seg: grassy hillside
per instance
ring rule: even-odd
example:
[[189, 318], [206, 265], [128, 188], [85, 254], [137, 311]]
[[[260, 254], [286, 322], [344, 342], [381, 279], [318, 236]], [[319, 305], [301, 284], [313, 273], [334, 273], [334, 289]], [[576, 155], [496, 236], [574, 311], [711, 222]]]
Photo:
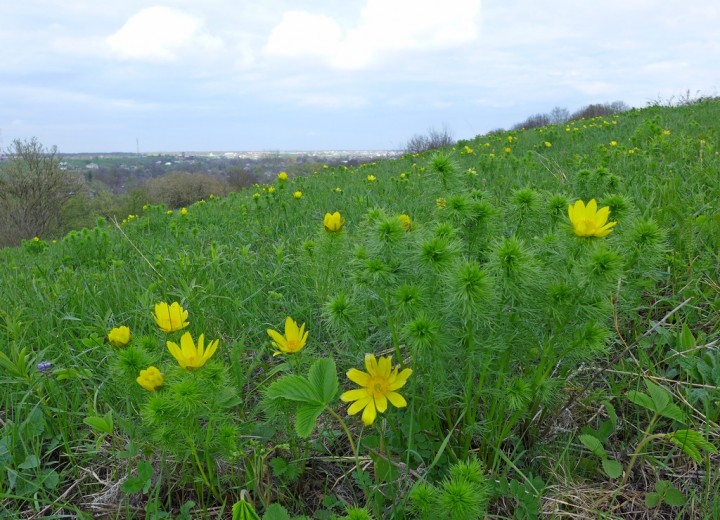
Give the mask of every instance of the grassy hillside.
[[[673, 108], [657, 107], [527, 131], [502, 132], [458, 143], [456, 147], [353, 168], [327, 168], [311, 176], [276, 180], [273, 184], [196, 203], [182, 212], [154, 206], [116, 223], [106, 221], [58, 241], [30, 240], [17, 249], [0, 250], [0, 422], [0, 516], [6, 518], [231, 518], [250, 502], [263, 518], [537, 518], [719, 518], [720, 359], [717, 352], [720, 287], [720, 101]], [[568, 206], [593, 199], [615, 225], [600, 236], [579, 236], [568, 216]], [[285, 328], [289, 316], [308, 332], [307, 342], [292, 326]], [[178, 303], [189, 315], [170, 313], [161, 303]], [[194, 351], [202, 334], [207, 352]], [[580, 227], [604, 223], [578, 218]]]

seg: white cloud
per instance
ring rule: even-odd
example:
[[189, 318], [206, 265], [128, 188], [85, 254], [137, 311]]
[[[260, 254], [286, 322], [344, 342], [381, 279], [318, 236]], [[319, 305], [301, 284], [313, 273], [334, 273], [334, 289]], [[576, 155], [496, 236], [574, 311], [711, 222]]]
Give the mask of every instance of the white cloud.
[[213, 50], [222, 46], [222, 42], [204, 31], [202, 19], [189, 15], [178, 10], [162, 6], [157, 6], [143, 9], [133, 16], [115, 33], [105, 40], [114, 53], [120, 58], [147, 61], [175, 61], [180, 53], [193, 50], [198, 48], [202, 50]]
[[474, 41], [478, 35], [478, 17], [480, 10], [480, 0], [445, 0], [441, 8], [434, 0], [368, 0], [361, 11], [358, 24], [344, 29], [334, 18], [300, 11], [291, 11], [284, 13], [282, 20], [272, 31], [264, 50], [268, 55], [284, 57], [323, 57], [333, 67], [343, 69], [359, 69], [366, 68], [389, 56], [403, 53], [452, 48]]
[[306, 55], [316, 55], [325, 56], [330, 54], [339, 41], [342, 35], [341, 28], [333, 18], [327, 16], [315, 15], [301, 11], [289, 11], [284, 13], [281, 21], [272, 31], [264, 50], [269, 54], [287, 57], [294, 57]]

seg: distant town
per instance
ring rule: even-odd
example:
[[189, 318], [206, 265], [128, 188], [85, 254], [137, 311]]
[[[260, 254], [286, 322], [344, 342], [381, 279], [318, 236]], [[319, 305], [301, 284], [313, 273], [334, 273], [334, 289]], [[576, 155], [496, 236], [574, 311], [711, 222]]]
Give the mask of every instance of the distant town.
[[216, 176], [228, 180], [230, 184], [247, 185], [249, 181], [260, 182], [273, 177], [280, 171], [285, 171], [294, 176], [308, 174], [324, 165], [333, 166], [343, 165], [350, 166], [399, 156], [404, 152], [397, 150], [331, 150], [327, 151], [210, 151], [138, 153], [86, 153], [58, 154], [60, 159], [59, 166], [61, 170], [75, 172], [82, 175], [88, 183], [100, 182], [114, 193], [122, 193], [140, 185], [146, 180], [170, 173], [181, 172]]

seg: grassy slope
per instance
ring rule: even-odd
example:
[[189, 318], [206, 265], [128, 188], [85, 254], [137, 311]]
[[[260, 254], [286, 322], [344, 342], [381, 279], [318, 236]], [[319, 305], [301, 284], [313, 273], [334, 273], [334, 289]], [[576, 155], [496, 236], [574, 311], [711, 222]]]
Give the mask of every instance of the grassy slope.
[[[124, 462], [109, 470], [105, 462], [112, 447], [96, 445], [83, 417], [113, 409], [121, 417], [135, 417], [132, 398], [136, 393], [108, 376], [114, 352], [100, 341], [112, 326], [129, 323], [135, 336], [151, 343], [154, 326], [149, 311], [157, 301], [182, 301], [190, 311], [194, 329], [221, 340], [225, 359], [242, 358], [231, 377], [247, 393], [274, 364], [268, 353], [266, 328], [280, 329], [287, 314], [307, 323], [316, 355], [334, 354], [339, 367], [352, 366], [363, 352], [386, 349], [388, 338], [375, 332], [349, 341], [332, 333], [322, 315], [323, 304], [343, 283], [345, 258], [336, 258], [337, 266], [309, 260], [309, 250], [323, 256], [322, 218], [326, 211], [340, 211], [347, 222], [343, 250], [349, 253], [370, 208], [382, 208], [387, 214], [410, 214], [417, 229], [429, 228], [437, 219], [436, 198], [479, 189], [489, 201], [503, 200], [516, 190], [531, 187], [545, 204], [553, 194], [585, 199], [614, 191], [628, 198], [639, 215], [652, 218], [667, 232], [668, 248], [656, 285], [635, 317], [623, 324], [623, 339], [632, 344], [655, 322], [688, 298], [693, 299], [672, 316], [638, 355], [634, 371], [682, 378], [661, 362], [685, 323], [701, 346], [717, 338], [720, 303], [719, 269], [720, 241], [720, 102], [708, 102], [679, 108], [649, 108], [606, 119], [581, 121], [525, 132], [501, 133], [460, 143], [448, 153], [458, 174], [446, 187], [431, 170], [432, 152], [352, 169], [327, 169], [309, 177], [276, 183], [272, 195], [260, 188], [193, 205], [185, 218], [156, 207], [118, 227], [106, 223], [93, 230], [73, 234], [55, 244], [29, 243], [20, 249], [0, 251], [0, 295], [0, 350], [7, 355], [0, 377], [4, 442], [0, 440], [0, 459], [16, 471], [25, 470], [36, 482], [51, 478], [36, 491], [31, 484], [8, 491], [9, 473], [0, 476], [6, 497], [38, 495], [37, 509], [63, 494], [66, 505], [88, 510], [91, 494], [103, 491], [104, 484], [89, 476], [87, 468], [104, 468], [102, 479], [112, 482], [123, 474]], [[716, 470], [708, 468], [707, 478], [695, 483], [694, 503], [683, 514], [694, 515], [717, 489]], [[717, 442], [716, 413], [698, 410], [712, 442]], [[543, 232], [496, 221], [499, 234]], [[6, 452], [19, 443], [38, 459], [15, 460]], [[39, 361], [53, 361], [56, 372], [52, 381], [34, 370]], [[252, 422], [260, 416], [249, 397], [238, 413]], [[600, 380], [620, 392], [629, 384], [621, 375]], [[565, 476], [550, 484], [548, 494], [576, 478], [568, 467]], [[9, 507], [29, 511], [32, 500], [12, 500]], [[550, 457], [578, 458], [560, 449]], [[626, 439], [636, 435], [633, 425], [627, 425]], [[123, 428], [135, 432], [131, 419]], [[294, 191], [302, 191], [302, 199], [292, 198]], [[45, 392], [53, 393], [54, 400], [44, 400]], [[588, 479], [603, 482], [602, 474]]]

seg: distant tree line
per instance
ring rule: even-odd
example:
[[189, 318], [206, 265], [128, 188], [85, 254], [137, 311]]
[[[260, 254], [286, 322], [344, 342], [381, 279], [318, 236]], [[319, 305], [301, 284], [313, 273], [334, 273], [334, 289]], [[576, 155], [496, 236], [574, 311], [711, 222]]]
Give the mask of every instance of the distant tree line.
[[[182, 208], [212, 195], [220, 196], [260, 183], [272, 182], [279, 171], [285, 171], [292, 177], [306, 175], [322, 169], [325, 164], [311, 154], [301, 156], [271, 155], [258, 159], [223, 158], [182, 160], [170, 156], [159, 158], [141, 157], [131, 164], [124, 156], [113, 160], [104, 157], [86, 163], [76, 158], [60, 159], [56, 148], [45, 148], [35, 137], [28, 141], [14, 140], [0, 164], [0, 247], [15, 246], [36, 236], [45, 239], [59, 238], [71, 230], [92, 227], [99, 217], [123, 219], [132, 214], [140, 214], [145, 204], [163, 204], [169, 209]], [[362, 163], [362, 159], [338, 159], [326, 160], [330, 166], [341, 164], [352, 166]], [[85, 168], [87, 164], [94, 164], [92, 169]]]
[[569, 112], [566, 108], [556, 107], [548, 113], [541, 113], [529, 116], [526, 120], [511, 127], [512, 130], [531, 129], [574, 120], [587, 119], [601, 116], [605, 117], [627, 111], [631, 108], [625, 103], [621, 101], [617, 101], [610, 103], [601, 103], [588, 105], [572, 113]]

